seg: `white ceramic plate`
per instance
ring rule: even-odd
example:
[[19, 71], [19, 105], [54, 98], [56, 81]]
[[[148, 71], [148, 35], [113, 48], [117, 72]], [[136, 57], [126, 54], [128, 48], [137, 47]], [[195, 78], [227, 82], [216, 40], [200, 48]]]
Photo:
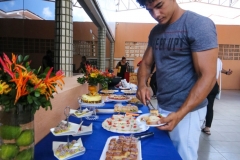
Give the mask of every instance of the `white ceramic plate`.
[[119, 100], [113, 99], [108, 98], [107, 96], [106, 101], [107, 102], [113, 101], [116, 102], [125, 102], [131, 100], [132, 97], [128, 96], [128, 99]]
[[138, 133], [144, 132], [148, 130], [149, 128], [149, 126], [140, 124], [138, 124], [138, 127], [141, 128], [137, 131], [130, 131], [132, 130], [128, 131], [116, 130], [112, 130], [106, 127], [105, 127], [104, 123], [107, 123], [105, 121], [107, 120], [103, 121], [102, 126], [105, 130], [115, 133], [127, 134]]
[[[92, 115], [93, 111], [90, 111], [83, 114], [79, 115], [75, 113], [77, 110], [71, 109], [70, 110], [70, 114], [71, 114], [77, 117], [78, 118], [80, 118], [90, 116]], [[83, 110], [89, 110], [87, 108]]]
[[[114, 112], [114, 109], [97, 109], [97, 114], [110, 114], [117, 113], [119, 112]], [[137, 111], [139, 112], [134, 112], [132, 113], [137, 113], [141, 114], [143, 112], [140, 110]]]
[[[137, 120], [137, 123], [141, 124], [145, 124], [147, 126], [152, 127], [156, 127], [165, 125], [166, 123], [155, 125], [147, 125], [145, 121], [141, 121], [142, 117], [148, 116], [151, 114], [149, 113], [145, 113], [147, 114], [143, 114], [137, 117], [136, 122]], [[160, 114], [164, 117], [166, 117], [166, 115]]]
[[81, 127], [81, 131], [79, 131], [75, 134], [71, 135], [74, 136], [79, 136], [92, 134], [93, 130], [92, 129], [92, 123], [88, 126], [86, 126], [82, 125]]
[[101, 90], [100, 93], [111, 94], [119, 91], [117, 90]]
[[136, 94], [136, 91], [138, 90], [121, 90], [122, 93], [127, 94]]
[[127, 88], [120, 86], [119, 85], [119, 89], [124, 90], [129, 90], [130, 88], [129, 87]]
[[[69, 122], [70, 126], [69, 130], [65, 131], [67, 132], [56, 133], [54, 132], [54, 128], [51, 128], [50, 130], [54, 136], [60, 136], [71, 135], [77, 133], [79, 129], [80, 125], [75, 123]], [[67, 121], [62, 121], [63, 123], [67, 123]]]
[[79, 103], [82, 105], [80, 106], [93, 107], [101, 107], [105, 105], [104, 100], [103, 102], [103, 99], [101, 103], [93, 103], [95, 104], [89, 103], [81, 103], [83, 102]]
[[[118, 139], [118, 136], [111, 136], [113, 137], [109, 137], [106, 142], [100, 158], [100, 160], [105, 160], [106, 158], [106, 153], [108, 150], [108, 146], [110, 142], [111, 139], [114, 138]], [[137, 160], [142, 160], [141, 144], [141, 141], [138, 141], [137, 145], [138, 151], [138, 156]]]
[[57, 159], [62, 160], [66, 160], [79, 156], [84, 154], [86, 150], [83, 146], [81, 139], [80, 137], [77, 142], [83, 147], [83, 150], [76, 153], [70, 156], [68, 156], [64, 158], [60, 158], [55, 155], [55, 152], [60, 144], [65, 144], [63, 145], [67, 144], [67, 142], [63, 142], [53, 141], [52, 149], [54, 153], [54, 155]]

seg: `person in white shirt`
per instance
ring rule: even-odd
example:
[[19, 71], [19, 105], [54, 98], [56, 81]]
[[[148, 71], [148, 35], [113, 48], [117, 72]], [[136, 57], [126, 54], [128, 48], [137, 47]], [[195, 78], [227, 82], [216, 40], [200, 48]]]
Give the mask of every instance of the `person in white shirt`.
[[219, 77], [220, 73], [223, 73], [227, 75], [231, 75], [232, 74], [232, 70], [230, 68], [228, 71], [222, 68], [222, 62], [218, 57], [217, 64], [216, 81], [215, 85], [214, 86], [210, 93], [209, 93], [207, 97], [208, 100], [207, 111], [205, 125], [206, 126], [202, 129], [202, 133], [203, 132], [208, 135], [212, 135], [211, 134], [210, 130], [213, 118], [213, 107], [215, 98], [219, 91], [219, 86], [217, 81]]

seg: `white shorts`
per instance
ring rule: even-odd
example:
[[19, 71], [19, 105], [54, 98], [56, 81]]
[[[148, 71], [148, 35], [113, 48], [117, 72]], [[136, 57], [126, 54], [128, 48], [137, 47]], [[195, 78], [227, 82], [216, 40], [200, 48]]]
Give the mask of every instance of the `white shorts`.
[[[202, 108], [192, 112], [189, 112], [178, 124], [173, 130], [174, 131], [169, 132], [169, 135], [175, 147], [183, 160], [196, 160], [198, 159], [198, 155], [199, 139], [200, 137], [202, 124], [203, 124], [205, 119], [207, 108], [206, 106]], [[161, 109], [160, 108], [160, 113], [167, 115], [171, 113], [171, 112]]]

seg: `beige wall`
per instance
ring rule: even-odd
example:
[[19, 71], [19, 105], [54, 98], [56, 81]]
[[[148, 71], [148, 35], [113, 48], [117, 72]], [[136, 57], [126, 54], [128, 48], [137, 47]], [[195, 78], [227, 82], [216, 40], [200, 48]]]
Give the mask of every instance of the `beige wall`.
[[[120, 57], [125, 56], [125, 43], [126, 41], [139, 42], [147, 42], [149, 33], [151, 30], [156, 24], [150, 24], [130, 23], [117, 23], [116, 27], [116, 31], [115, 52], [115, 58], [119, 58]], [[223, 64], [223, 68], [228, 70], [229, 68], [233, 70], [233, 74], [229, 76], [223, 75], [222, 73], [222, 89], [240, 89], [240, 60], [222, 60]], [[240, 45], [240, 26], [217, 25], [218, 43], [221, 44], [236, 44]], [[137, 63], [142, 59], [138, 57], [134, 59], [134, 66], [136, 67]]]
[[65, 81], [65, 85], [62, 90], [59, 91], [59, 93], [54, 95], [54, 99], [51, 100], [52, 106], [52, 110], [50, 110], [46, 111], [46, 110], [41, 108], [41, 109], [37, 111], [34, 118], [35, 134], [35, 143], [37, 143], [49, 133], [51, 128], [53, 128], [57, 126], [60, 121], [66, 119], [64, 112], [65, 107], [69, 106], [72, 109], [77, 109], [79, 106], [78, 101], [78, 97], [88, 92], [87, 85], [88, 87], [87, 83], [82, 85], [77, 83], [77, 78], [80, 76], [74, 76], [72, 77], [67, 77], [63, 80]]

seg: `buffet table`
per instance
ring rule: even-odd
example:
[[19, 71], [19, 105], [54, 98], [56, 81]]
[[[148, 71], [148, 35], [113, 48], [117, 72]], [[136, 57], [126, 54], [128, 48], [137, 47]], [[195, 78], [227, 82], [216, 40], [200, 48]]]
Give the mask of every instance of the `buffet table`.
[[[88, 125], [93, 123], [93, 132], [91, 135], [87, 135], [76, 137], [70, 136], [70, 141], [76, 140], [81, 137], [83, 144], [86, 149], [86, 153], [78, 157], [71, 159], [88, 160], [98, 160], [101, 156], [103, 149], [108, 138], [111, 136], [125, 135], [121, 134], [110, 132], [102, 128], [102, 122], [107, 118], [111, 117], [113, 114], [99, 114], [99, 119], [91, 121], [83, 118], [83, 125]], [[174, 147], [169, 137], [167, 132], [159, 130], [156, 128], [151, 127], [148, 131], [154, 132], [154, 136], [149, 137], [141, 140], [142, 155], [142, 159], [147, 160], [181, 160], [181, 159], [177, 151]], [[58, 141], [67, 142], [67, 136], [55, 136], [50, 132], [47, 136], [42, 139], [35, 147], [35, 151], [34, 160], [53, 160], [58, 159], [54, 157], [52, 149], [52, 141]], [[106, 108], [106, 109], [113, 108], [115, 102], [107, 102], [104, 107], [101, 107], [101, 109]], [[70, 115], [69, 121], [76, 123], [80, 123], [80, 119]], [[148, 108], [142, 105], [138, 105], [140, 110], [144, 113], [148, 113]]]

